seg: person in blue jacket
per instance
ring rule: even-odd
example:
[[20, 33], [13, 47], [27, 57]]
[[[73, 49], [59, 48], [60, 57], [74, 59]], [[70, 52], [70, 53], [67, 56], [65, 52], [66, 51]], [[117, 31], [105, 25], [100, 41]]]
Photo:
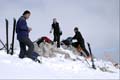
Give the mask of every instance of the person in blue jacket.
[[[30, 15], [31, 15], [30, 11], [26, 10], [25, 12], [24, 10], [23, 16], [21, 16], [17, 22], [16, 28], [17, 38], [18, 42], [19, 40], [20, 47], [20, 51], [19, 58], [22, 58], [27, 57], [32, 58], [32, 55], [34, 48], [33, 42], [31, 41], [29, 37], [29, 33], [32, 29], [29, 27], [28, 26], [26, 20], [29, 19]], [[29, 49], [26, 49], [26, 45], [28, 48]]]

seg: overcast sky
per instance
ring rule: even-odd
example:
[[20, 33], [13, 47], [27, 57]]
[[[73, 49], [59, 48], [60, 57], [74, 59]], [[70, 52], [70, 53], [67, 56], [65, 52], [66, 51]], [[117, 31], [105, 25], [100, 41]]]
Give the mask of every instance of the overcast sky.
[[[50, 28], [51, 30], [52, 18], [56, 17], [57, 18], [61, 28], [63, 32], [62, 39], [64, 39], [70, 36], [73, 36], [74, 34], [73, 29], [75, 26], [79, 27], [80, 30], [86, 42], [90, 42], [91, 44], [93, 53], [98, 57], [103, 57], [104, 54], [108, 54], [112, 55], [114, 59], [118, 60], [119, 48], [119, 0], [0, 0], [0, 39], [2, 39], [4, 43], [5, 41], [5, 23], [4, 19], [7, 18], [9, 21], [10, 26], [9, 27], [9, 34], [11, 37], [12, 26], [13, 22], [12, 20], [14, 16], [17, 19], [21, 16], [24, 10], [30, 10], [32, 14], [29, 20], [28, 21], [28, 26], [32, 27], [33, 31], [30, 33], [30, 37], [33, 41], [42, 36], [47, 36], [51, 38], [52, 39], [53, 38], [52, 34], [49, 34]], [[16, 39], [16, 44], [14, 45], [18, 46], [18, 43]]]

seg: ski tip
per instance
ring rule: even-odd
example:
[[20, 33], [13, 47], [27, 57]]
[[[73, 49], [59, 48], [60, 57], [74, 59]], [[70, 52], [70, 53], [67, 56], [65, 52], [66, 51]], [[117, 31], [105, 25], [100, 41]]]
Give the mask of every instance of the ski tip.
[[16, 18], [13, 18], [14, 21], [16, 21]]
[[8, 19], [5, 19], [6, 23], [8, 23]]

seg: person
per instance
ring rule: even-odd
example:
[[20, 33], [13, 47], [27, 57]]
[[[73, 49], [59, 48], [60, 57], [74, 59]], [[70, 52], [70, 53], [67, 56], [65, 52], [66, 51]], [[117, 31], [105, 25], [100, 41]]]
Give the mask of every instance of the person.
[[75, 26], [74, 30], [75, 34], [73, 38], [72, 39], [72, 40], [76, 39], [78, 41], [74, 44], [72, 45], [76, 47], [78, 48], [78, 47], [85, 52], [87, 58], [91, 58], [90, 57], [89, 53], [85, 47], [85, 44], [84, 39], [77, 26], [76, 28]]
[[54, 40], [52, 41], [57, 42], [57, 48], [60, 48], [60, 35], [62, 35], [62, 31], [60, 30], [59, 23], [58, 23], [56, 18], [54, 18], [53, 21], [52, 28], [50, 32], [51, 34], [53, 29], [54, 30], [53, 34], [54, 36]]
[[[29, 34], [32, 29], [33, 28], [28, 27], [26, 20], [29, 19], [30, 15], [31, 15], [30, 11], [26, 10], [25, 12], [24, 10], [23, 16], [21, 16], [17, 22], [16, 28], [17, 38], [18, 42], [19, 40], [20, 50], [19, 58], [23, 59], [23, 58], [27, 57], [33, 59], [31, 60], [35, 60], [39, 62], [41, 62], [36, 58], [38, 57], [37, 53], [33, 52], [34, 48], [33, 42], [30, 40], [29, 35]], [[28, 49], [27, 51], [26, 47], [27, 45]]]

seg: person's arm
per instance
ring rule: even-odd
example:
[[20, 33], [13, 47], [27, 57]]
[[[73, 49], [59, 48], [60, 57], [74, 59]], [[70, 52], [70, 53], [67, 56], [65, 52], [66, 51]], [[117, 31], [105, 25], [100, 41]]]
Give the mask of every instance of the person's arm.
[[77, 37], [76, 33], [72, 38], [73, 39], [71, 40], [76, 39], [76, 35]]
[[19, 23], [19, 29], [25, 31], [29, 31], [29, 29], [25, 20], [21, 20]]

